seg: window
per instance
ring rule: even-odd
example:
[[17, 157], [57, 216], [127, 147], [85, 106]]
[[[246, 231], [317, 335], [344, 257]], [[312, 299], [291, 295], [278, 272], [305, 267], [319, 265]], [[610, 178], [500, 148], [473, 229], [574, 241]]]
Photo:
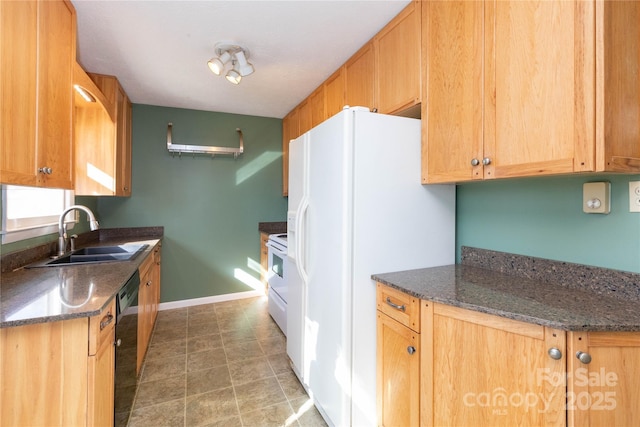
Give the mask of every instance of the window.
[[47, 189], [32, 187], [24, 187], [9, 185], [2, 185], [2, 242], [4, 244], [58, 232], [58, 222], [59, 216], [65, 209], [73, 204], [74, 196], [73, 191], [57, 189]]

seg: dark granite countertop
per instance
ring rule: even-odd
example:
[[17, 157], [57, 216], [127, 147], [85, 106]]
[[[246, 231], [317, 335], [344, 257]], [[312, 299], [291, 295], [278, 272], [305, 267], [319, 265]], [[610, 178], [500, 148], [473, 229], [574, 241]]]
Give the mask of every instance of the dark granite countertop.
[[[79, 247], [89, 246], [125, 244], [148, 244], [147, 248], [133, 260], [81, 265], [27, 269], [21, 268], [2, 273], [0, 284], [0, 328], [36, 323], [41, 323], [97, 315], [109, 304], [120, 289], [161, 240], [163, 232], [162, 227], [101, 230], [91, 233], [89, 237], [81, 235]], [[24, 253], [3, 257], [3, 263], [17, 263], [16, 258], [27, 259]]]
[[287, 233], [287, 222], [260, 222], [258, 225], [259, 232], [263, 233], [272, 234], [276, 234]]
[[[419, 298], [449, 305], [569, 331], [640, 331], [640, 301], [628, 296], [621, 298], [611, 294], [615, 284], [603, 283], [608, 293], [589, 287], [579, 288], [580, 278], [585, 277], [580, 271], [581, 266], [591, 270], [590, 266], [562, 263], [575, 273], [573, 286], [545, 281], [538, 278], [524, 277], [474, 265], [453, 265], [373, 275], [374, 280]], [[621, 283], [640, 285], [640, 274], [608, 270], [621, 278]], [[566, 280], [567, 273], [555, 265], [559, 276]], [[511, 261], [517, 256], [504, 256]], [[488, 252], [496, 260], [495, 252]]]

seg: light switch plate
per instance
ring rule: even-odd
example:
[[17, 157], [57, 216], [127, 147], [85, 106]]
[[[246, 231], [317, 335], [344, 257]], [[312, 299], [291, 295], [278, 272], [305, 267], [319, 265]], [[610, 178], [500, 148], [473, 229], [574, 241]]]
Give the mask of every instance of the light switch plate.
[[583, 184], [583, 212], [587, 213], [608, 214], [610, 211], [610, 182], [591, 182]]
[[629, 184], [629, 212], [640, 212], [640, 181], [630, 181]]

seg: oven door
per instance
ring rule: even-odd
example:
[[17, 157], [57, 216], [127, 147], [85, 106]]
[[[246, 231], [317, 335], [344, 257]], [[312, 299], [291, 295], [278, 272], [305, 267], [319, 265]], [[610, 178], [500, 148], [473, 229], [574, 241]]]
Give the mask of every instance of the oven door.
[[286, 270], [287, 268], [287, 250], [280, 245], [272, 241], [267, 241], [268, 253], [268, 271], [267, 276], [269, 287], [269, 292], [276, 292], [286, 305], [287, 297]]
[[267, 277], [269, 286], [268, 299], [268, 309], [269, 313], [286, 337], [287, 325], [287, 290], [286, 273], [288, 260], [286, 247], [270, 240], [267, 242], [268, 252], [268, 272]]

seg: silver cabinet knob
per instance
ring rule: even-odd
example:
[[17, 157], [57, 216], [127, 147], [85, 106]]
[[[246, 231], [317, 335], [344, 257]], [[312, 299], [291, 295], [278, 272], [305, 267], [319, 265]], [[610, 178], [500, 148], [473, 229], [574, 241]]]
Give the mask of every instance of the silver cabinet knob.
[[491, 159], [487, 157], [485, 157], [482, 162], [482, 164], [486, 166], [490, 164], [491, 164]]
[[38, 169], [38, 172], [41, 173], [48, 175], [52, 174], [52, 168], [48, 167], [43, 167]]
[[117, 339], [114, 343], [114, 344], [116, 347], [120, 347], [122, 343], [122, 340], [121, 339]]
[[580, 360], [580, 362], [584, 364], [588, 364], [590, 363], [592, 359], [590, 355], [588, 353], [579, 351], [576, 353], [576, 357]]
[[473, 158], [471, 161], [471, 165], [473, 166], [477, 166], [481, 163], [480, 162], [477, 158]]
[[407, 352], [411, 355], [413, 355], [416, 351], [415, 347], [413, 346], [408, 346], [407, 348]]
[[152, 282], [151, 280], [150, 280], [146, 282], [146, 286], [151, 286]]
[[562, 357], [562, 352], [557, 348], [553, 347], [548, 350], [548, 353], [551, 358], [555, 360], [560, 360]]

